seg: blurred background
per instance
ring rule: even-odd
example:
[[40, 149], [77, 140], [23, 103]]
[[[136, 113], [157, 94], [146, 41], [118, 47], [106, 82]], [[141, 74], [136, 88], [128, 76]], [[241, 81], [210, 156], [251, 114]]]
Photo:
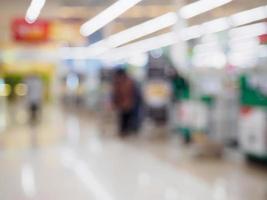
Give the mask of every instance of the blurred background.
[[0, 200], [48, 199], [145, 200], [151, 199], [160, 200], [267, 200], [267, 4], [266, 0], [55, 0], [0, 0], [0, 196]]

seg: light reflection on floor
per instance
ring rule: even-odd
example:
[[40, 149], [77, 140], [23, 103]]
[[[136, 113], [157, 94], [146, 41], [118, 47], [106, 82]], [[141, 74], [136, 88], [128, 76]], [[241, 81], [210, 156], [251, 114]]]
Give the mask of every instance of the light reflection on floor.
[[81, 200], [85, 199], [108, 200], [146, 200], [150, 199], [169, 200], [181, 199], [186, 200], [207, 200], [211, 199], [218, 200], [248, 200], [252, 199], [261, 200], [267, 200], [267, 170], [250, 166], [246, 164], [240, 159], [229, 157], [222, 159], [208, 159], [202, 160], [192, 157], [190, 148], [181, 145], [176, 137], [155, 138], [139, 136], [138, 138], [132, 138], [121, 140], [108, 132], [101, 134], [106, 122], [97, 121], [93, 115], [83, 112], [63, 111], [54, 107], [47, 107], [44, 112], [42, 122], [36, 126], [32, 126], [20, 124], [8, 128], [8, 130], [0, 135], [0, 199], [6, 200], [29, 199], [56, 199], [63, 200], [74, 199]]

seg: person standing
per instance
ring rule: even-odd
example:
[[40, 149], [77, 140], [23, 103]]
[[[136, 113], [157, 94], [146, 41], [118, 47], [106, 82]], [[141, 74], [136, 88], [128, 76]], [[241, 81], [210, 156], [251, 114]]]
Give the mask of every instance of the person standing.
[[36, 122], [37, 119], [41, 109], [43, 97], [43, 86], [42, 81], [38, 76], [32, 75], [26, 79], [27, 91], [27, 102], [30, 115], [30, 118], [31, 122]]
[[[173, 110], [176, 111], [172, 114], [174, 114], [173, 120], [174, 119], [178, 117], [178, 120], [173, 122], [174, 124], [176, 123], [180, 123], [179, 118], [181, 116], [177, 116], [177, 109], [180, 111], [180, 108], [182, 101], [187, 100], [190, 98], [190, 86], [188, 80], [187, 80], [182, 76], [181, 76], [175, 68], [172, 68], [170, 75], [170, 79], [172, 86], [173, 96], [172, 94], [173, 106], [177, 108], [175, 109]], [[187, 130], [183, 131], [183, 138], [185, 143], [188, 144], [191, 142], [191, 136], [188, 130], [186, 129]]]
[[136, 133], [138, 130], [140, 126], [139, 114], [141, 102], [141, 96], [137, 85], [133, 79], [127, 74], [125, 70], [120, 68], [115, 71], [113, 82], [113, 89], [112, 93], [113, 99], [113, 104], [116, 111], [117, 109], [118, 115], [119, 135], [122, 137], [129, 135], [131, 133]]

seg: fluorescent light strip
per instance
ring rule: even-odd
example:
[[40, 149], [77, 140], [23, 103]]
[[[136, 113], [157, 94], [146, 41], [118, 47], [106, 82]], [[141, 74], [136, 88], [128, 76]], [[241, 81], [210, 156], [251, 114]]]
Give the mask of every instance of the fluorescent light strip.
[[175, 24], [177, 21], [177, 17], [176, 13], [171, 12], [161, 16], [145, 22], [121, 32], [120, 32], [109, 37], [90, 46], [89, 47], [88, 52], [89, 50], [93, 57], [94, 56], [101, 54], [108, 50], [112, 48], [115, 48], [122, 45], [137, 39], [153, 33], [155, 32], [171, 26]]
[[80, 33], [84, 36], [88, 36], [92, 34], [106, 25], [118, 17], [126, 11], [137, 4], [138, 3], [142, 1], [143, 0], [118, 0], [118, 1], [106, 9], [98, 15], [92, 19], [85, 23], [81, 26]]
[[40, 13], [42, 9], [45, 4], [46, 0], [32, 0], [30, 5], [28, 9], [27, 10], [26, 14], [25, 19], [28, 23], [34, 23], [37, 19], [40, 14]]
[[216, 8], [231, 2], [233, 0], [199, 0], [199, 1], [189, 4], [185, 6], [180, 9], [180, 14], [183, 18], [188, 19]]
[[[190, 27], [183, 29], [177, 36], [177, 33], [171, 32], [154, 37], [144, 40], [133, 43], [119, 48], [111, 50], [104, 54], [93, 58], [99, 59], [113, 61], [124, 59], [134, 55], [146, 52], [163, 47], [172, 45], [178, 42], [180, 38], [184, 40], [189, 40], [195, 38], [200, 37], [202, 33], [202, 29], [201, 26], [194, 26]], [[230, 31], [230, 37], [234, 38], [234, 37], [238, 38], [243, 37], [254, 37], [263, 34], [267, 32], [267, 27], [266, 23], [259, 23], [234, 29]], [[76, 48], [65, 49], [62, 53], [63, 58], [81, 59], [87, 59], [92, 57], [86, 53], [86, 47], [78, 47]]]
[[229, 32], [229, 35], [231, 39], [236, 39], [238, 40], [248, 38], [256, 37], [267, 33], [267, 24], [263, 22], [261, 23], [259, 23], [245, 26], [233, 29]]
[[267, 18], [267, 6], [262, 6], [256, 8], [240, 12], [233, 15], [227, 18], [220, 18], [210, 21], [204, 23], [200, 25], [197, 25], [185, 28], [186, 29], [181, 30], [180, 34], [183, 40], [189, 40], [194, 39], [200, 37], [204, 34], [208, 34], [226, 30], [231, 28], [234, 27], [250, 23]]
[[[108, 52], [110, 53], [105, 55], [101, 58], [118, 59], [122, 59], [128, 56], [133, 55], [137, 53], [142, 53], [155, 49], [175, 44], [178, 40], [177, 36], [175, 35], [176, 34], [172, 32], [170, 33], [165, 34], [145, 40], [134, 43], [117, 49], [112, 52]], [[266, 23], [257, 23], [259, 24], [255, 24], [243, 27], [238, 28], [231, 30], [230, 35], [233, 37], [241, 33], [245, 37], [252, 37], [257, 36], [263, 34], [267, 32], [267, 27]], [[181, 39], [186, 40], [187, 40], [199, 37], [203, 32], [203, 30], [201, 26], [191, 26], [193, 27], [186, 28], [181, 31], [179, 35]], [[223, 29], [225, 30], [228, 26], [227, 27], [228, 24], [223, 21], [227, 19], [225, 18], [220, 18], [219, 21], [221, 21], [225, 24]], [[208, 23], [211, 23], [208, 25], [211, 25], [216, 21], [214, 20]], [[213, 26], [211, 27], [215, 27], [217, 26]], [[215, 30], [219, 31], [219, 29]], [[240, 35], [237, 36], [240, 37]]]
[[66, 48], [62, 48], [60, 51], [60, 57], [63, 59], [86, 59], [91, 58], [105, 60], [117, 60], [122, 59], [126, 57], [140, 53], [143, 53], [151, 50], [156, 49], [174, 44], [178, 42], [178, 38], [177, 34], [173, 32], [169, 32], [169, 33], [164, 34], [147, 39], [130, 44], [116, 49], [112, 49], [106, 53], [98, 56], [92, 57], [86, 52], [87, 47]]
[[157, 49], [175, 44], [178, 40], [177, 34], [173, 32], [169, 32], [169, 33], [164, 34], [147, 39], [130, 44], [126, 46], [115, 49], [111, 51], [104, 55], [101, 55], [99, 58], [103, 60], [109, 60], [114, 61], [124, 59], [134, 55], [144, 53], [152, 50]]
[[[212, 33], [225, 30], [232, 27], [229, 23], [229, 18], [221, 18], [206, 22], [201, 25], [197, 25], [185, 28], [178, 33], [180, 38], [183, 40], [189, 40], [197, 38], [202, 36], [203, 34], [208, 33]], [[90, 48], [81, 47], [73, 48], [62, 48], [60, 52], [61, 58], [66, 59], [82, 59], [95, 58], [99, 55], [108, 50], [109, 50], [106, 42], [109, 38], [107, 39], [90, 46]], [[248, 37], [251, 35], [260, 35], [260, 33], [265, 33], [262, 28], [255, 28], [256, 27], [260, 25], [256, 25], [254, 28], [253, 34], [252, 32], [251, 32], [244, 37]], [[120, 34], [124, 35], [126, 31], [122, 32], [110, 37], [110, 38], [114, 37], [115, 39]], [[244, 27], [241, 28], [245, 28], [241, 30], [248, 30], [251, 27], [253, 31], [253, 27], [252, 25], [246, 28]], [[113, 42], [114, 47], [121, 45], [122, 44], [117, 43]], [[155, 38], [154, 42], [157, 43], [160, 42], [156, 40], [157, 37], [153, 37]], [[141, 44], [146, 41], [145, 39], [144, 41], [140, 41]], [[265, 10], [267, 10], [267, 6], [264, 6]], [[153, 42], [153, 38], [148, 39], [149, 40], [151, 39]], [[205, 32], [205, 28], [207, 28], [206, 30]], [[245, 13], [246, 11], [242, 12]], [[123, 47], [119, 48], [120, 49]]]
[[115, 48], [124, 44], [155, 32], [171, 26], [175, 24], [177, 21], [177, 17], [176, 13], [171, 12], [161, 16], [148, 21], [113, 35], [103, 40], [89, 46], [90, 47], [63, 48], [61, 54], [63, 58], [67, 56], [70, 56], [79, 59], [89, 58], [93, 58], [100, 55], [113, 48]]
[[233, 26], [238, 26], [250, 23], [256, 21], [261, 20], [267, 18], [267, 10], [266, 6], [261, 6], [256, 8], [244, 11], [237, 13], [231, 16], [230, 18], [233, 24]]
[[229, 19], [225, 17], [223, 18], [219, 18], [202, 24], [202, 27], [206, 34], [209, 34], [218, 32], [226, 30], [230, 28], [231, 27], [229, 21]]
[[113, 48], [117, 47], [121, 45], [142, 37], [150, 34], [173, 25], [177, 22], [177, 17], [175, 13], [171, 12], [143, 23], [121, 32], [110, 37], [107, 40], [108, 45]]
[[202, 27], [201, 25], [197, 25], [189, 27], [188, 27], [181, 30], [179, 34], [182, 40], [186, 40], [185, 41], [197, 38], [202, 36], [203, 32]]

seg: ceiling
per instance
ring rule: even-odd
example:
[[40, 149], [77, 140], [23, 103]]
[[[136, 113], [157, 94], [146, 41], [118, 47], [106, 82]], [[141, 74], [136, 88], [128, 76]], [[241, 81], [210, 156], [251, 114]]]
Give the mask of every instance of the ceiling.
[[[60, 0], [60, 1], [62, 5], [71, 6], [105, 6], [109, 5], [115, 2], [115, 0], [74, 0]], [[172, 0], [145, 0], [140, 3], [142, 5], [169, 5], [174, 3], [174, 1]]]
[[258, 6], [267, 5], [267, 0], [233, 0], [232, 2], [216, 9], [193, 18], [189, 20], [189, 25], [193, 25], [198, 24], [214, 19], [218, 18], [223, 17], [229, 16], [233, 14], [241, 11], [258, 7]]
[[[116, 20], [117, 21], [125, 23], [125, 26], [132, 26], [132, 24], [137, 23], [146, 19], [152, 18], [160, 15], [170, 11], [177, 11], [181, 7], [186, 4], [192, 3], [197, 0], [144, 0], [133, 8], [128, 11]], [[110, 5], [117, 0], [57, 0], [60, 4], [61, 8], [60, 17], [79, 17], [87, 19], [90, 19], [106, 7]], [[231, 15], [237, 12], [257, 7], [263, 5], [267, 5], [267, 0], [233, 0], [232, 2], [216, 9], [188, 20], [188, 24], [191, 25], [199, 24], [210, 20]]]
[[[120, 31], [149, 19], [171, 11], [177, 11], [182, 6], [195, 0], [144, 0], [132, 8], [106, 27], [108, 34]], [[115, 2], [117, 0], [46, 0], [46, 4], [41, 14], [41, 18], [80, 18], [82, 22], [92, 18], [103, 10], [108, 6]], [[257, 7], [263, 5], [267, 5], [267, 0], [233, 0], [231, 3], [206, 13], [193, 18], [188, 21], [188, 25], [193, 25], [205, 22], [216, 18], [228, 16], [232, 14], [240, 11]], [[9, 31], [11, 18], [19, 17], [23, 17], [31, 0], [1, 0], [0, 13], [1, 11], [0, 20], [0, 40], [6, 40], [8, 34], [10, 35]]]

